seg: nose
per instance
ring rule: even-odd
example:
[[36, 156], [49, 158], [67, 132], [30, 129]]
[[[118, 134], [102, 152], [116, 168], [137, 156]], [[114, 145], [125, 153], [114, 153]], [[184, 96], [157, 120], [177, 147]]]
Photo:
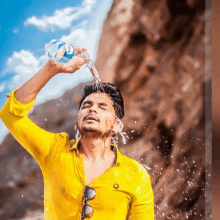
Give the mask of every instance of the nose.
[[97, 114], [97, 104], [93, 104], [89, 109], [89, 112], [96, 112]]

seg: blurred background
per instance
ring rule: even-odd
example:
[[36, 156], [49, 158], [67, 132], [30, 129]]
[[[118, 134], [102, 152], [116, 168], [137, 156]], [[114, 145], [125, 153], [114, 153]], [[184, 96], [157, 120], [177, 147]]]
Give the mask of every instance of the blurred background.
[[[150, 0], [83, 0], [79, 1], [45, 1], [41, 3], [35, 1], [19, 3], [3, 2], [0, 15], [1, 23], [0, 29], [1, 33], [0, 38], [4, 43], [1, 49], [0, 60], [0, 109], [6, 100], [6, 94], [20, 86], [38, 71], [47, 60], [44, 54], [44, 45], [52, 39], [60, 39], [77, 46], [86, 47], [92, 59], [96, 60], [95, 64], [103, 82], [111, 82], [119, 87], [124, 98], [125, 105], [124, 130], [130, 138], [125, 146], [119, 139], [120, 152], [144, 164], [150, 175], [155, 197], [155, 220], [172, 219], [180, 220], [184, 219], [203, 220], [211, 218], [211, 144], [212, 140], [211, 131], [211, 66], [211, 2], [207, 2], [206, 9], [204, 0]], [[6, 127], [0, 121], [0, 173], [0, 219], [19, 219], [32, 220], [43, 219], [43, 182], [40, 168], [34, 160], [7, 131]], [[90, 73], [86, 68], [73, 74], [60, 74], [54, 77], [41, 91], [29, 116], [37, 125], [51, 132], [67, 132], [71, 139], [75, 139], [75, 126], [78, 103], [85, 85], [94, 82]], [[219, 144], [220, 120], [216, 110], [219, 106], [217, 96], [213, 104], [213, 146]], [[212, 41], [218, 40], [219, 28], [218, 16], [220, 12], [220, 3], [213, 0], [213, 25], [214, 29]], [[213, 158], [213, 173], [218, 175], [219, 160], [217, 147], [212, 149], [215, 154]], [[216, 56], [213, 60], [213, 68], [214, 86], [218, 83], [217, 69], [219, 64]], [[219, 204], [218, 200], [213, 198], [213, 207], [217, 208]], [[212, 49], [213, 54], [218, 51], [217, 46]], [[5, 8], [10, 9], [10, 13], [6, 12]], [[217, 189], [217, 185], [213, 185], [213, 189]]]

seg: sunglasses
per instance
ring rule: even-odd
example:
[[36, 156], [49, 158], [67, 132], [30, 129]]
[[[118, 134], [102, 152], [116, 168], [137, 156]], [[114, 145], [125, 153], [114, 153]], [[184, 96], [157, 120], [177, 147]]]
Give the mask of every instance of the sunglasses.
[[86, 184], [84, 191], [83, 201], [83, 205], [81, 215], [81, 220], [87, 218], [91, 218], [93, 215], [94, 210], [93, 209], [90, 205], [87, 204], [87, 201], [91, 200], [95, 198], [96, 194], [95, 190], [87, 185]]

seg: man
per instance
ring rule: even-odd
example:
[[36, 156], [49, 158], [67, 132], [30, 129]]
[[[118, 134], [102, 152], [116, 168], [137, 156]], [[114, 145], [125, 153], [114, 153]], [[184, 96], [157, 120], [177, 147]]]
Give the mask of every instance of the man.
[[[45, 220], [78, 220], [82, 219], [105, 220], [124, 220], [127, 218], [130, 220], [154, 220], [154, 199], [149, 175], [142, 165], [133, 159], [121, 154], [117, 146], [111, 143], [112, 139], [121, 130], [121, 123], [120, 119], [124, 116], [123, 101], [120, 91], [114, 85], [109, 83], [103, 84], [105, 92], [99, 93], [94, 86], [86, 86], [84, 90], [84, 94], [80, 102], [76, 128], [81, 136], [75, 140], [69, 140], [68, 133], [52, 133], [40, 128], [28, 118], [27, 114], [33, 105], [39, 92], [48, 81], [54, 76], [59, 73], [73, 73], [81, 67], [82, 61], [80, 58], [74, 57], [68, 64], [60, 64], [50, 59], [40, 71], [18, 89], [13, 90], [11, 94], [7, 95], [8, 99], [0, 112], [0, 117], [12, 134], [19, 142], [37, 161], [43, 173], [45, 190], [44, 191], [44, 206]], [[78, 48], [79, 53], [87, 50]]]

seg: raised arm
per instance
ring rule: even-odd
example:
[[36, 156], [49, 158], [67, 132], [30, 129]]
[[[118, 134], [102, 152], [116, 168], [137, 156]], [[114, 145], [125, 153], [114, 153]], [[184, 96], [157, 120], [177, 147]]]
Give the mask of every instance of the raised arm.
[[[39, 70], [36, 74], [23, 85], [18, 89], [13, 90], [12, 93], [7, 95], [7, 100], [3, 107], [0, 111], [0, 117], [8, 129], [18, 142], [35, 158], [41, 166], [44, 162], [49, 152], [51, 144], [53, 143], [54, 133], [49, 132], [39, 127], [29, 119], [27, 115], [34, 103], [37, 95], [44, 86], [52, 77], [61, 72], [66, 73], [72, 73], [81, 68], [82, 60], [75, 57], [67, 64], [60, 64], [52, 60], [50, 60], [45, 64], [43, 68]], [[81, 51], [85, 51], [87, 49], [80, 49]]]
[[[82, 59], [78, 59], [77, 57], [73, 57], [73, 59], [69, 62], [65, 64], [61, 64], [56, 62], [52, 60], [49, 60], [43, 67], [43, 68], [38, 71], [34, 76], [18, 89], [15, 93], [15, 97], [20, 103], [24, 104], [28, 103], [36, 98], [37, 95], [40, 91], [51, 78], [59, 73], [73, 73], [80, 68], [82, 63]], [[81, 49], [79, 47], [78, 51], [82, 52], [86, 50], [85, 48]]]

